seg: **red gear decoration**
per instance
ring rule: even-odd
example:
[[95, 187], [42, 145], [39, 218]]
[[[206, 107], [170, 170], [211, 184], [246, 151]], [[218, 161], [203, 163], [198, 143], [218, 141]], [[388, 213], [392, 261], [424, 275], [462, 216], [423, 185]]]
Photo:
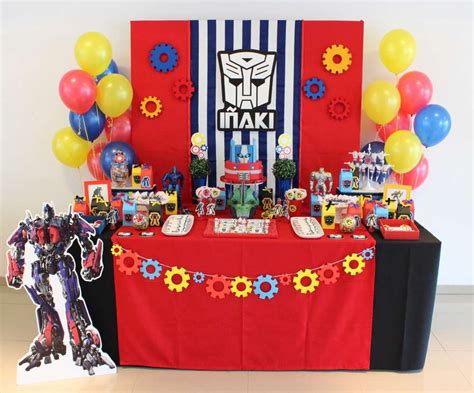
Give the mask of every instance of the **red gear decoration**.
[[[319, 281], [325, 284], [331, 284], [336, 283], [336, 282], [340, 276], [339, 268], [335, 265], [323, 265], [318, 269]], [[328, 278], [328, 276], [326, 276], [327, 271], [332, 273]]]
[[[348, 101], [343, 98], [334, 98], [329, 102], [328, 107], [328, 112], [333, 119], [338, 120], [343, 120], [347, 118], [350, 114], [350, 105]], [[342, 106], [343, 110], [341, 111], [337, 111], [336, 108]]]
[[[206, 291], [210, 294], [212, 298], [224, 299], [224, 297], [230, 293], [230, 286], [231, 282], [221, 275], [216, 275], [209, 278], [208, 278], [206, 282], [207, 286], [206, 287]], [[222, 289], [217, 291], [214, 286], [217, 282], [222, 284]]]
[[290, 275], [284, 275], [279, 278], [279, 280], [280, 284], [284, 286], [288, 286], [292, 281], [292, 279]]
[[[116, 257], [115, 261], [118, 267], [118, 269], [121, 273], [125, 273], [127, 275], [137, 274], [141, 265], [141, 261], [138, 254], [133, 252], [124, 250], [124, 251], [121, 255]], [[130, 259], [134, 262], [131, 264], [128, 263]]]
[[189, 100], [192, 96], [195, 90], [195, 88], [191, 80], [185, 79], [178, 79], [174, 84], [173, 90], [175, 97], [181, 100], [181, 101], [185, 101]]

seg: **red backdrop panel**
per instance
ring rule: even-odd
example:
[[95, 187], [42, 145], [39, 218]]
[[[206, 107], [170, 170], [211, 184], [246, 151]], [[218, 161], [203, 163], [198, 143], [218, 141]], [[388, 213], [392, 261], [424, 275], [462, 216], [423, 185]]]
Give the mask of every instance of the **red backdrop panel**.
[[[316, 77], [323, 80], [326, 86], [326, 93], [321, 99], [314, 101], [306, 97], [302, 90], [301, 105], [300, 178], [300, 186], [307, 188], [311, 171], [323, 167], [332, 173], [335, 181], [338, 177], [339, 170], [350, 157], [347, 153], [360, 148], [360, 129], [361, 95], [363, 52], [363, 22], [320, 21], [322, 22], [304, 21], [303, 26], [302, 49], [302, 87], [309, 78]], [[334, 44], [342, 44], [348, 48], [352, 54], [352, 63], [348, 71], [341, 74], [333, 74], [326, 70], [322, 62], [322, 55], [328, 47]], [[338, 121], [333, 119], [329, 116], [327, 107], [330, 101], [337, 97], [345, 98], [350, 104], [351, 112], [347, 119]]]
[[[173, 85], [176, 80], [182, 78], [190, 79], [190, 21], [132, 21], [131, 26], [131, 76], [134, 93], [132, 108], [132, 144], [141, 162], [153, 165], [155, 180], [161, 190], [161, 177], [175, 165], [185, 174], [186, 180], [183, 192], [183, 197], [190, 196], [190, 180], [186, 173], [190, 157], [189, 150], [190, 144], [189, 103], [178, 100], [173, 94]], [[149, 58], [150, 52], [157, 43], [172, 43], [179, 55], [178, 66], [168, 73], [157, 72], [151, 65]], [[150, 95], [155, 96], [162, 101], [163, 107], [162, 113], [157, 117], [152, 119], [144, 117], [139, 109], [142, 99]]]

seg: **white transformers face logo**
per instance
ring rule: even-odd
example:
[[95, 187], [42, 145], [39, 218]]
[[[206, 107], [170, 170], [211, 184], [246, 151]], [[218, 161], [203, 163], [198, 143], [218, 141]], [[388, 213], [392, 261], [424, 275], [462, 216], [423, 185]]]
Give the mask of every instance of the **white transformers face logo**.
[[275, 130], [275, 111], [263, 109], [259, 110], [260, 107], [270, 104], [276, 57], [276, 52], [262, 52], [250, 50], [239, 50], [231, 52], [219, 52], [218, 57], [221, 74], [222, 92], [225, 109], [218, 112], [218, 129], [224, 130], [231, 129], [260, 130]]

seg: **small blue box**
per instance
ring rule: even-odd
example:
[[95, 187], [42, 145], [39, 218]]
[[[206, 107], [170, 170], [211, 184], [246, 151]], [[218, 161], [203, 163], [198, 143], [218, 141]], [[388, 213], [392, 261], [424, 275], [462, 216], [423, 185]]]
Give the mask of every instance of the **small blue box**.
[[353, 190], [353, 174], [351, 170], [349, 169], [342, 169], [340, 170], [339, 181], [339, 190], [342, 192], [352, 192]]
[[320, 217], [321, 215], [322, 210], [322, 206], [318, 195], [311, 194], [311, 210], [310, 212], [312, 217]]
[[122, 208], [123, 214], [123, 226], [133, 226], [133, 218], [137, 212], [137, 208], [136, 201], [126, 200], [125, 200], [123, 204], [123, 210]]
[[388, 219], [388, 214], [389, 216], [388, 209], [386, 206], [381, 206], [377, 204], [376, 205], [374, 209], [374, 213], [377, 219], [376, 220], [376, 224], [375, 228], [378, 229], [379, 229], [379, 220], [382, 219]]
[[221, 211], [226, 209], [226, 191], [222, 189], [220, 194], [216, 199], [216, 205], [215, 210], [219, 210]]

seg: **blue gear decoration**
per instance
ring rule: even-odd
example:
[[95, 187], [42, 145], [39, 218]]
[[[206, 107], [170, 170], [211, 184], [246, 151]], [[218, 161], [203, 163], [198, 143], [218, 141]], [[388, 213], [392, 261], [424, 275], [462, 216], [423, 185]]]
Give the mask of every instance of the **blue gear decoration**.
[[[143, 260], [140, 270], [144, 278], [151, 280], [153, 280], [156, 278], [160, 277], [162, 269], [162, 267], [158, 261], [152, 259], [148, 259], [144, 261]], [[147, 268], [151, 266], [153, 266], [154, 270], [151, 274]]]
[[[172, 45], [166, 43], [162, 43], [155, 46], [151, 51], [149, 59], [153, 67], [156, 71], [166, 73], [170, 71], [176, 67], [178, 60], [178, 54], [176, 50]], [[166, 60], [163, 61], [161, 58], [164, 54], [166, 56]]]
[[[326, 86], [323, 80], [314, 77], [308, 80], [307, 80], [304, 86], [304, 90], [306, 97], [311, 98], [309, 99], [315, 100], [320, 99], [324, 95], [326, 90]], [[313, 85], [314, 86], [318, 86], [318, 91], [314, 92], [312, 90]]]
[[201, 151], [202, 151], [204, 152], [208, 150], [208, 146], [205, 144], [204, 144], [200, 147]]
[[373, 249], [369, 248], [362, 250], [361, 256], [366, 260], [370, 260], [374, 257], [374, 253]]
[[203, 283], [205, 279], [205, 275], [201, 272], [195, 272], [193, 275], [193, 279], [195, 283], [199, 284]]
[[[278, 284], [277, 280], [270, 275], [262, 275], [258, 276], [256, 280], [253, 283], [254, 288], [254, 292], [259, 298], [263, 300], [268, 299], [272, 299], [279, 289], [277, 284]], [[270, 289], [265, 292], [261, 289], [263, 283], [267, 283], [270, 285]]]

